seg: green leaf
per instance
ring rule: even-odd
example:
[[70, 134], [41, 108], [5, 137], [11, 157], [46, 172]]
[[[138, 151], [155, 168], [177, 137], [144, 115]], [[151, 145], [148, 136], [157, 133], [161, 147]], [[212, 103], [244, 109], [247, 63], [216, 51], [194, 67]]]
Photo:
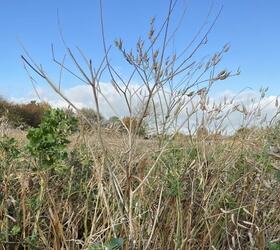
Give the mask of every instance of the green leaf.
[[68, 156], [66, 150], [67, 144], [70, 144], [69, 140], [67, 140], [67, 136], [74, 132], [77, 128], [77, 121], [75, 118], [68, 115], [62, 110], [58, 109], [53, 109], [46, 112], [39, 127], [31, 129], [28, 132], [27, 138], [29, 141], [27, 148], [29, 150], [30, 154], [37, 158], [38, 161], [42, 163], [41, 168], [50, 169], [54, 169], [62, 173], [64, 168], [60, 169], [58, 167], [64, 165], [62, 161], [66, 160]]
[[123, 246], [124, 240], [121, 238], [115, 238], [111, 239], [109, 242], [102, 244], [103, 243], [98, 243], [93, 245], [88, 249], [93, 250], [115, 250], [119, 249]]
[[275, 243], [269, 242], [268, 247], [269, 250], [280, 250], [280, 243]]
[[275, 175], [276, 180], [279, 182], [280, 182], [280, 170], [277, 170], [277, 171]]
[[18, 235], [20, 233], [21, 229], [19, 225], [14, 225], [11, 230], [11, 234], [14, 236]]

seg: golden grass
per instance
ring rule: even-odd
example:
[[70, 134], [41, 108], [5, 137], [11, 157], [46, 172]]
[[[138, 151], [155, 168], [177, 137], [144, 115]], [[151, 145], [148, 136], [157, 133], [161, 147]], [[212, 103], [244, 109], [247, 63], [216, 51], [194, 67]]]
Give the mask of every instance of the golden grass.
[[[101, 243], [108, 244], [114, 239], [123, 239], [122, 249], [265, 249], [277, 243], [280, 232], [279, 200], [280, 183], [274, 166], [280, 163], [267, 154], [266, 145], [268, 136], [261, 131], [256, 131], [253, 136], [247, 138], [216, 140], [199, 140], [195, 137], [193, 143], [187, 138], [173, 141], [162, 153], [158, 150], [156, 140], [138, 139], [133, 152], [128, 152], [126, 135], [104, 132], [104, 143], [108, 151], [104, 154], [97, 139], [96, 133], [76, 134], [71, 137], [72, 141], [69, 150], [71, 156], [67, 162], [68, 170], [61, 175], [48, 170], [39, 170], [36, 162], [24, 152], [18, 159], [1, 158], [1, 194], [0, 213], [1, 245], [3, 249], [68, 249], [99, 249]], [[16, 130], [9, 130], [7, 135], [16, 137], [21, 143], [25, 143], [24, 132]], [[128, 238], [133, 236], [133, 242]]]

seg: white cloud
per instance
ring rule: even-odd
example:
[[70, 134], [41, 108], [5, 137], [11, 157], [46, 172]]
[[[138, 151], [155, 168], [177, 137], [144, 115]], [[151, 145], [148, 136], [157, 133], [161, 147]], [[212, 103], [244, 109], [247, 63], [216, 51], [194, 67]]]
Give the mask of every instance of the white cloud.
[[[122, 117], [128, 114], [128, 109], [125, 102], [124, 98], [117, 92], [111, 84], [105, 83], [100, 83], [100, 87], [102, 94], [98, 93], [99, 103], [100, 109], [102, 114], [107, 118], [111, 116], [117, 115]], [[78, 108], [86, 107], [96, 109], [95, 104], [93, 96], [92, 88], [87, 85], [76, 85], [76, 86], [64, 89], [62, 92], [65, 97], [66, 97]], [[69, 105], [66, 101], [51, 89], [49, 88], [38, 88], [37, 92], [41, 98], [39, 99], [35, 91], [29, 92], [26, 96], [19, 98], [11, 97], [10, 100], [14, 102], [23, 103], [29, 102], [32, 100], [40, 100], [47, 102], [51, 105], [55, 107], [68, 107]], [[130, 88], [136, 90], [139, 86], [135, 85]], [[134, 103], [137, 100], [133, 100]]]
[[[211, 112], [205, 114], [205, 120], [209, 122], [208, 125], [213, 128], [222, 122], [222, 127], [229, 132], [239, 128], [242, 125], [250, 126], [251, 124], [260, 125], [262, 121], [263, 123], [266, 116], [267, 120], [271, 119], [275, 113], [277, 109], [275, 106], [276, 96], [268, 95], [262, 96], [262, 93], [251, 90], [246, 90], [239, 93], [236, 93], [230, 90], [226, 90], [221, 93], [213, 95], [210, 95], [207, 106], [210, 110], [214, 105], [217, 107], [222, 107], [223, 111], [219, 113]], [[99, 94], [99, 102], [101, 113], [108, 118], [111, 116], [116, 115], [122, 117], [128, 114], [128, 109], [124, 99], [111, 84], [105, 83], [100, 83], [100, 88], [103, 95]], [[93, 96], [91, 87], [86, 85], [78, 85], [63, 90], [63, 92], [66, 97], [74, 103], [78, 108], [87, 107], [95, 108]], [[41, 88], [37, 90], [41, 99], [56, 107], [65, 107], [69, 106], [66, 102], [49, 88]], [[12, 101], [19, 102], [27, 102], [38, 99], [33, 91], [26, 96], [21, 98], [11, 98]], [[202, 111], [198, 111], [195, 115], [190, 118], [190, 122], [195, 128], [202, 119]], [[187, 118], [186, 109], [184, 109], [178, 118], [178, 125]], [[139, 85], [135, 84], [129, 89], [132, 91], [138, 90], [137, 94], [144, 98], [143, 90], [140, 95]], [[139, 101], [135, 94], [131, 101], [135, 109]], [[191, 102], [196, 107], [199, 101], [197, 97]], [[242, 113], [243, 107], [246, 107], [247, 116]], [[229, 112], [229, 113], [223, 121], [223, 116]], [[186, 106], [190, 109], [191, 105]]]

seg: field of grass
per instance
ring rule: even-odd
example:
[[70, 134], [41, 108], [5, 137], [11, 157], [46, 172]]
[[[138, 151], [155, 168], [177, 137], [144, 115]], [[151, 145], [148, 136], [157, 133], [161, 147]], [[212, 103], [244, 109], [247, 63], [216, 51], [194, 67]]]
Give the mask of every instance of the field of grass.
[[[280, 107], [277, 97], [266, 97], [268, 89], [261, 88], [257, 95], [250, 92], [242, 97], [242, 91], [235, 96], [214, 97], [217, 93], [212, 93], [212, 86], [216, 83], [241, 74], [239, 69], [229, 71], [219, 64], [231, 48], [227, 43], [210, 56], [212, 49], [206, 51], [209, 35], [223, 9], [209, 15], [192, 39], [187, 30], [182, 29], [187, 38], [182, 48], [176, 48], [177, 35], [181, 22], [173, 24], [175, 7], [182, 10], [182, 18], [186, 10], [171, 0], [165, 17], [151, 18], [148, 32], [137, 40], [134, 48], [126, 48], [123, 40], [118, 38], [113, 46], [106, 40], [102, 4], [99, 0], [100, 29], [102, 44], [98, 50], [102, 55], [86, 55], [80, 47], [68, 48], [60, 26], [60, 34], [63, 46], [57, 57], [55, 47], [51, 46], [51, 57], [58, 73], [48, 64], [54, 76], [23, 47], [22, 61], [39, 100], [43, 99], [36, 88], [41, 79], [62, 99], [56, 102], [69, 109], [56, 109], [47, 103], [34, 101], [22, 104], [10, 103], [0, 97], [0, 250], [43, 249], [52, 250], [111, 250], [115, 249], [134, 250], [191, 250], [195, 249], [230, 250], [258, 249], [280, 250]], [[78, 102], [71, 100], [69, 91], [63, 91], [63, 77], [68, 84], [85, 84]], [[93, 98], [86, 108], [80, 108], [83, 98], [87, 99], [87, 93]], [[110, 110], [111, 118], [101, 115], [104, 110]]]
[[[271, 155], [269, 145], [277, 143], [280, 139], [278, 126], [265, 129], [254, 129], [245, 135], [215, 140], [197, 136], [191, 139], [183, 135], [162, 141], [160, 148], [156, 138], [145, 140], [137, 136], [132, 148], [128, 134], [101, 130], [102, 138], [100, 142], [97, 131], [75, 132], [70, 138], [70, 144], [66, 143], [67, 157], [57, 158], [49, 164], [43, 161], [44, 157], [27, 148], [31, 139], [26, 138], [26, 132], [15, 129], [5, 130], [5, 136], [1, 137], [0, 158], [0, 248], [5, 249], [280, 249], [280, 218], [279, 214], [280, 202], [280, 164], [277, 155]], [[42, 153], [48, 155], [49, 149], [45, 148]]]

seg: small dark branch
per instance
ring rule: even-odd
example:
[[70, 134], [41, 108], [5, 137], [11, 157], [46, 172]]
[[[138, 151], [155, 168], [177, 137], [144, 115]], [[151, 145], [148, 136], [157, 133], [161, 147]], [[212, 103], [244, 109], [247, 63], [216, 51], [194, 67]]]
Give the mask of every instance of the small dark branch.
[[24, 62], [25, 63], [36, 73], [41, 77], [45, 79], [46, 79], [46, 76], [44, 75], [35, 68], [22, 54], [21, 57]]

